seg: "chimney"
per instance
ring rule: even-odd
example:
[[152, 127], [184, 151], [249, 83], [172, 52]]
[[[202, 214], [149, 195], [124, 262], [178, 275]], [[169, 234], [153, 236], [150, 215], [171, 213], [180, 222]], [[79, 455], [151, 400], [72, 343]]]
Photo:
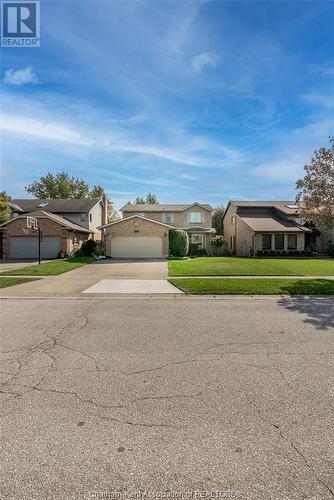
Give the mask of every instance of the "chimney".
[[107, 224], [108, 222], [108, 204], [109, 204], [107, 196], [105, 192], [102, 197], [102, 203], [103, 207], [102, 208], [102, 225]]

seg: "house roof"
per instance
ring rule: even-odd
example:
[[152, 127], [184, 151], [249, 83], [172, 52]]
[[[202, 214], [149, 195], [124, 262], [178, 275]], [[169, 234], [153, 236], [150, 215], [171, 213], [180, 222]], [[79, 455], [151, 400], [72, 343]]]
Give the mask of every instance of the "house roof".
[[119, 210], [127, 212], [164, 212], [162, 211], [171, 212], [181, 212], [195, 205], [197, 205], [209, 211], [213, 211], [213, 207], [208, 204], [202, 204], [195, 202], [190, 204], [129, 204], [129, 203], [125, 205]]
[[251, 200], [248, 201], [244, 200], [231, 200], [228, 205], [225, 212], [224, 218], [230, 205], [234, 206], [235, 208], [239, 207], [252, 208], [274, 208], [281, 211], [286, 215], [298, 215], [299, 211], [299, 208], [295, 200], [282, 201], [282, 200], [255, 201]]
[[1, 227], [5, 226], [13, 222], [18, 219], [25, 219], [28, 215], [37, 219], [42, 218], [46, 218], [51, 220], [61, 225], [66, 228], [74, 231], [78, 231], [90, 234], [94, 233], [94, 231], [85, 228], [79, 225], [72, 222], [65, 218], [55, 214], [41, 210], [30, 212], [26, 214], [22, 214], [18, 216], [11, 219], [0, 226]]
[[311, 230], [303, 226], [301, 226], [287, 219], [280, 218], [272, 216], [267, 215], [265, 216], [249, 216], [251, 217], [243, 216], [240, 217], [248, 226], [256, 232], [289, 232], [293, 233], [300, 232], [311, 232]]
[[32, 212], [33, 211], [43, 209], [53, 213], [75, 213], [88, 212], [102, 199], [98, 198], [90, 198], [88, 199], [13, 199], [10, 203], [13, 210], [22, 213]]
[[138, 215], [133, 215], [128, 217], [114, 221], [104, 225], [98, 227], [98, 229], [100, 229], [124, 222], [132, 219], [135, 218], [150, 222], [156, 224], [172, 229], [175, 229], [175, 227], [171, 225], [164, 223], [145, 217]]

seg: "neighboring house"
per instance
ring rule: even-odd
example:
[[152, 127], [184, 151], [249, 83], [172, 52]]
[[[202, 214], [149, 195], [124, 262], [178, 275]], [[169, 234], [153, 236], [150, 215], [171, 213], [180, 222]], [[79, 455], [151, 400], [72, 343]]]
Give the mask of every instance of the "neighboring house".
[[38, 252], [38, 239], [37, 230], [27, 229], [27, 215], [37, 218], [41, 228], [42, 236], [41, 250], [42, 258], [55, 258], [60, 251], [67, 254], [80, 247], [85, 239], [92, 238], [96, 240], [101, 240], [101, 233], [98, 227], [107, 222], [107, 205], [104, 199], [95, 198], [91, 199], [48, 199], [44, 200], [28, 199], [15, 199], [11, 201], [12, 218], [0, 226], [0, 255], [12, 259], [37, 258]]
[[185, 230], [188, 234], [191, 242], [210, 251], [209, 242], [215, 231], [212, 227], [212, 207], [205, 204], [194, 203], [186, 205], [144, 204], [128, 204], [121, 208], [123, 219], [110, 223], [103, 226], [106, 245], [106, 254], [115, 258], [131, 258], [164, 257], [169, 255], [169, 230], [176, 228]]
[[228, 205], [223, 220], [223, 232], [226, 243], [226, 249], [235, 255], [242, 256], [271, 253], [300, 252], [314, 248], [321, 252], [325, 250], [325, 241], [320, 232], [316, 228], [307, 227], [306, 221], [299, 217], [299, 208], [294, 201], [231, 201]]

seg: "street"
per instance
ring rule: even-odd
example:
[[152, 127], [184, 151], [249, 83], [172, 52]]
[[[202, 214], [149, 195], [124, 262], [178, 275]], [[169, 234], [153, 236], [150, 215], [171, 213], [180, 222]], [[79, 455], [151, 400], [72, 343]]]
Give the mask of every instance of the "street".
[[1, 300], [1, 499], [44, 499], [119, 498], [120, 491], [129, 497], [139, 491], [167, 496], [167, 491], [208, 496], [262, 500], [327, 499], [334, 498], [334, 300], [326, 297], [303, 298], [163, 298], [52, 297], [43, 299], [11, 298]]

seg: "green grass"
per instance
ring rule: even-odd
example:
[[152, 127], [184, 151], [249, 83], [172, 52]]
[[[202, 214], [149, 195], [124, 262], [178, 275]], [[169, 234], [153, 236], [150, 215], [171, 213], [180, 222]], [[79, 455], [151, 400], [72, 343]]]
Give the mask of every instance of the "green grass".
[[169, 261], [169, 276], [233, 276], [253, 276], [257, 275], [272, 276], [299, 276], [307, 275], [310, 276], [330, 276], [334, 275], [334, 259], [314, 259], [262, 258], [224, 257], [200, 257], [198, 258], [185, 260]]
[[29, 282], [32, 281], [36, 281], [39, 279], [37, 278], [12, 278], [0, 277], [0, 288], [3, 288], [11, 286]]
[[293, 295], [299, 294], [308, 295], [330, 295], [334, 294], [334, 281], [322, 279], [264, 279], [237, 279], [232, 278], [226, 279], [209, 279], [195, 278], [181, 279], [169, 279], [171, 283], [186, 293], [191, 294], [210, 294], [253, 295], [265, 295], [269, 294], [276, 295], [286, 294]]
[[78, 257], [71, 259], [59, 259], [44, 263], [40, 265], [34, 265], [2, 272], [1, 274], [9, 276], [16, 275], [46, 276], [52, 276], [61, 274], [72, 270], [90, 263], [95, 259], [88, 257]]

